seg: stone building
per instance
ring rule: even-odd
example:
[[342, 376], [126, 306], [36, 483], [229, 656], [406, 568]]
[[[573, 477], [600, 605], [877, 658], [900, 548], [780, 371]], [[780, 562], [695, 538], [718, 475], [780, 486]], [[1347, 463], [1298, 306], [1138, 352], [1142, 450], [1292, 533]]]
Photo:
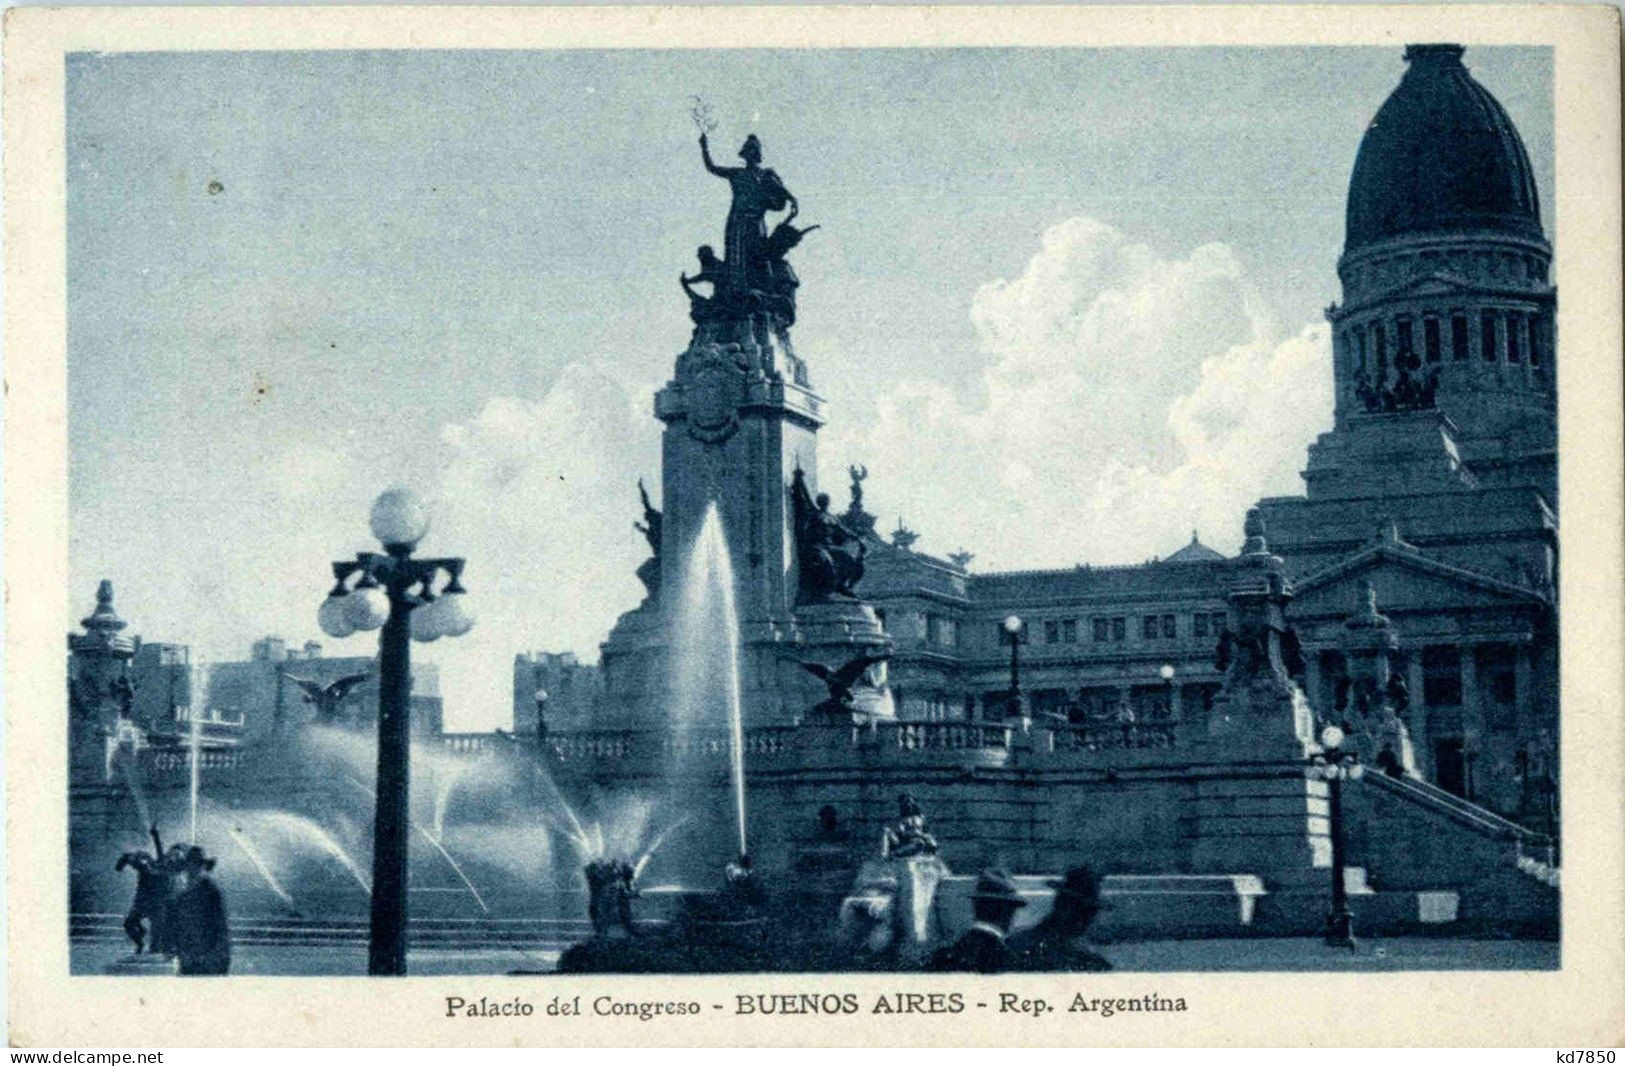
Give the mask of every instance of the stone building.
[[601, 675], [595, 667], [580, 662], [574, 653], [537, 652], [516, 654], [514, 663], [513, 718], [512, 733], [535, 736], [543, 722], [548, 730], [576, 730], [593, 728], [593, 708], [602, 694]]

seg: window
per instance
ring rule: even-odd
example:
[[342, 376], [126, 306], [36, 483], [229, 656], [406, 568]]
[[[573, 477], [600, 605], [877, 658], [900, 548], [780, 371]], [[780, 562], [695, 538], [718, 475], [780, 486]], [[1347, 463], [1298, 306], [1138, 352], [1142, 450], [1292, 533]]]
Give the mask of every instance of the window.
[[1213, 612], [1211, 615], [1211, 622], [1213, 633], [1217, 635], [1225, 632], [1228, 628], [1228, 617], [1227, 612]]
[[1059, 622], [1056, 620], [1047, 620], [1044, 624], [1044, 635], [1045, 643], [1052, 644], [1059, 642]]
[[1367, 354], [1366, 339], [1366, 332], [1364, 326], [1357, 326], [1354, 331], [1355, 352], [1359, 373], [1364, 374], [1366, 367]]
[[1398, 354], [1402, 355], [1410, 353], [1414, 350], [1413, 341], [1413, 321], [1409, 318], [1400, 318], [1397, 324], [1397, 334]]
[[1468, 321], [1465, 313], [1453, 313], [1451, 320], [1451, 338], [1452, 358], [1456, 361], [1464, 361], [1468, 358], [1469, 347]]
[[1143, 620], [1142, 634], [1145, 639], [1152, 640], [1158, 638], [1158, 616], [1154, 615], [1146, 615]]
[[1126, 618], [1122, 617], [1116, 617], [1111, 620], [1112, 624], [1112, 640], [1115, 642], [1123, 642], [1126, 638]]
[[1459, 649], [1451, 646], [1426, 647], [1422, 654], [1423, 676], [1422, 702], [1429, 707], [1459, 706], [1462, 701], [1462, 684]]
[[1543, 326], [1543, 319], [1537, 314], [1532, 314], [1528, 317], [1529, 331], [1529, 362], [1532, 367], [1539, 368], [1542, 364], [1542, 350], [1544, 345]]
[[1177, 634], [1177, 628], [1174, 614], [1163, 614], [1161, 622], [1162, 637], [1166, 639], [1174, 639]]
[[1202, 638], [1208, 636], [1208, 625], [1209, 617], [1207, 613], [1199, 612], [1193, 616], [1193, 625], [1192, 632], [1194, 637]]
[[1517, 364], [1522, 362], [1523, 336], [1523, 317], [1515, 313], [1509, 313], [1506, 317], [1506, 331], [1507, 359], [1509, 363]]
[[1424, 320], [1424, 340], [1426, 361], [1432, 365], [1441, 362], [1441, 338], [1440, 323], [1437, 318], [1429, 317]]
[[1095, 618], [1093, 621], [1093, 640], [1096, 642], [1106, 642], [1109, 638], [1109, 620], [1105, 618]]
[[1064, 643], [1076, 643], [1078, 640], [1078, 623], [1076, 619], [1067, 619], [1062, 621], [1062, 638]]
[[1386, 332], [1381, 323], [1374, 323], [1373, 329], [1375, 348], [1376, 371], [1379, 377], [1386, 378], [1387, 356]]
[[1497, 359], [1497, 337], [1496, 314], [1492, 311], [1484, 311], [1481, 317], [1481, 354], [1484, 361], [1494, 363]]

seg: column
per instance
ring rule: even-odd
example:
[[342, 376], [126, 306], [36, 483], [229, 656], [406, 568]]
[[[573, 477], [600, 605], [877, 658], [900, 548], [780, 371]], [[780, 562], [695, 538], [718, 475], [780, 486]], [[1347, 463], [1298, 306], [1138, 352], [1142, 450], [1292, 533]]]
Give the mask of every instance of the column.
[[1469, 799], [1478, 795], [1477, 769], [1475, 764], [1482, 755], [1483, 714], [1478, 685], [1477, 644], [1465, 643], [1460, 646], [1462, 678], [1462, 732], [1466, 761], [1465, 772]]
[[1538, 730], [1539, 713], [1534, 701], [1534, 675], [1531, 650], [1529, 643], [1520, 643], [1515, 646], [1514, 655], [1515, 685], [1515, 719], [1514, 730], [1515, 744], [1527, 747]]
[[1411, 708], [1406, 717], [1405, 725], [1411, 730], [1413, 747], [1419, 770], [1427, 781], [1436, 781], [1431, 728], [1431, 715], [1424, 702], [1424, 692], [1423, 645], [1408, 649], [1406, 682], [1411, 694]]

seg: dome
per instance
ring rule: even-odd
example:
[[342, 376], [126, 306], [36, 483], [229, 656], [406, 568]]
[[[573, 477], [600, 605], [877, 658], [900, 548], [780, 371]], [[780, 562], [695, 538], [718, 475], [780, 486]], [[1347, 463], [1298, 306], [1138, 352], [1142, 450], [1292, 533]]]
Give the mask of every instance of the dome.
[[1408, 45], [1404, 58], [1410, 67], [1368, 127], [1358, 150], [1348, 194], [1345, 253], [1390, 238], [1455, 230], [1494, 231], [1543, 241], [1536, 188], [1528, 155], [1516, 128], [1496, 99], [1471, 76], [1462, 62], [1463, 46], [1448, 44]]
[[1190, 543], [1167, 557], [1165, 562], [1174, 563], [1205, 562], [1223, 561], [1225, 556], [1200, 542], [1196, 531], [1193, 530]]

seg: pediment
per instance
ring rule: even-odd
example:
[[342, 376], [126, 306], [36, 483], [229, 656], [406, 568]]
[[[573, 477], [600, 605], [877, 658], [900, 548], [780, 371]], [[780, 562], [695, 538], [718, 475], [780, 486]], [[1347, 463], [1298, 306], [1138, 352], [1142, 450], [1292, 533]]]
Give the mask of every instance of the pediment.
[[1544, 606], [1546, 601], [1539, 593], [1508, 582], [1434, 560], [1405, 545], [1387, 544], [1369, 547], [1298, 582], [1292, 610], [1298, 617], [1349, 615], [1363, 604], [1363, 587], [1369, 582], [1376, 595], [1378, 607], [1384, 614], [1517, 606]]

